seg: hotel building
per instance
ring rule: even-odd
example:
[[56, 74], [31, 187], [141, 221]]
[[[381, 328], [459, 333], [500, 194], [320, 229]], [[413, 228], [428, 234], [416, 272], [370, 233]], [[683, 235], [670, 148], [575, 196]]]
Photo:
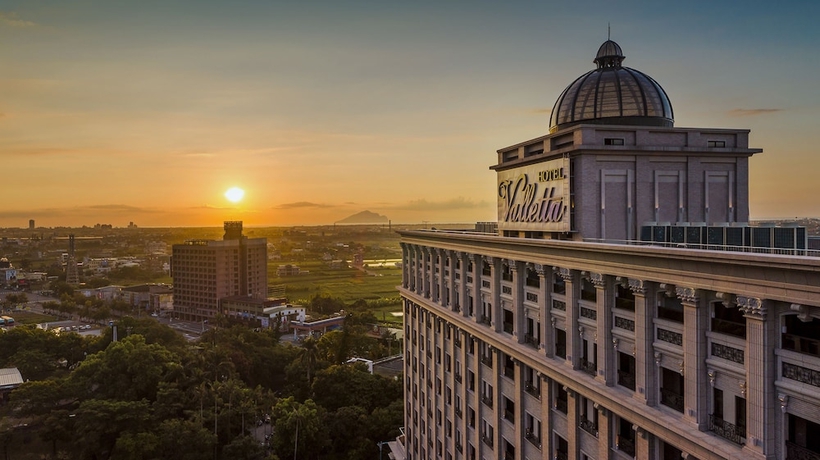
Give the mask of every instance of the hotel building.
[[662, 87], [645, 73], [623, 66], [624, 55], [616, 42], [606, 41], [596, 53], [596, 68], [569, 84], [554, 106], [549, 134], [499, 150], [497, 165], [498, 230], [495, 235], [476, 231], [402, 231], [403, 267], [402, 293], [405, 322], [405, 432], [391, 447], [394, 457], [412, 459], [801, 459], [820, 459], [820, 258], [807, 252], [805, 228], [749, 225], [748, 180], [749, 158], [762, 151], [748, 146], [748, 129], [674, 128], [672, 107]]
[[215, 317], [219, 311], [220, 299], [233, 296], [241, 296], [252, 299], [267, 299], [267, 238], [248, 238], [244, 236], [242, 222], [225, 222], [223, 240], [189, 240], [182, 244], [172, 245], [171, 273], [173, 280], [173, 306], [175, 315], [185, 320], [205, 320]]

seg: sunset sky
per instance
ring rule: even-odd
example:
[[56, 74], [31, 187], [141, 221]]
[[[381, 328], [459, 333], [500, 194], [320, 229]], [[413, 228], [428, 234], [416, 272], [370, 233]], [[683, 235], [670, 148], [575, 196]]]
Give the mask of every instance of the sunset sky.
[[[817, 139], [820, 111], [819, 2], [511, 1], [159, 1], [0, 1], [0, 150], [4, 196], [0, 209], [0, 226], [25, 227], [31, 217], [41, 226], [112, 224], [150, 226], [219, 226], [223, 220], [242, 219], [248, 225], [328, 224], [365, 209], [386, 215], [395, 223], [495, 221], [495, 175], [487, 168], [496, 162], [496, 149], [548, 133], [549, 112], [563, 88], [592, 67], [595, 53], [607, 36], [607, 22], [626, 56], [624, 64], [649, 74], [663, 86], [672, 101], [677, 126], [751, 128], [751, 146], [765, 150], [751, 159], [751, 218], [820, 216], [820, 150]], [[233, 185], [246, 191], [238, 205], [222, 195]]]

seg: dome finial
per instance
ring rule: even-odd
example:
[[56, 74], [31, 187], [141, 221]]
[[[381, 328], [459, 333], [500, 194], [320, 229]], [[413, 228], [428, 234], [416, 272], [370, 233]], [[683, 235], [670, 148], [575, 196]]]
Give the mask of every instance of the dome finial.
[[598, 68], [621, 67], [621, 63], [625, 58], [620, 46], [615, 42], [609, 39], [601, 45], [594, 60]]
[[611, 31], [610, 24], [608, 21], [608, 36], [607, 40], [610, 41], [611, 39]]

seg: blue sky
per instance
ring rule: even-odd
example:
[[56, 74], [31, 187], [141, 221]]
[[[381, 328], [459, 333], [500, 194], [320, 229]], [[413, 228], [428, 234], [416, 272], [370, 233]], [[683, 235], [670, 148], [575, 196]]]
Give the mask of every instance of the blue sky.
[[[495, 220], [494, 174], [486, 168], [496, 161], [496, 149], [547, 133], [551, 106], [568, 83], [591, 68], [596, 49], [607, 37], [607, 23], [627, 58], [624, 64], [649, 74], [665, 87], [674, 107], [677, 126], [750, 128], [752, 146], [765, 149], [751, 161], [751, 217], [820, 216], [817, 154], [813, 137], [820, 108], [817, 86], [818, 2], [663, 2], [409, 2], [369, 1], [303, 2], [109, 1], [53, 2], [0, 0], [0, 153], [13, 199], [0, 207], [0, 226], [24, 226], [30, 216], [45, 226], [104, 223], [154, 225], [217, 225], [226, 218], [241, 218], [251, 225], [333, 222], [365, 209], [387, 215], [395, 222]], [[246, 189], [246, 198], [238, 206], [228, 203], [221, 194], [232, 185]]]

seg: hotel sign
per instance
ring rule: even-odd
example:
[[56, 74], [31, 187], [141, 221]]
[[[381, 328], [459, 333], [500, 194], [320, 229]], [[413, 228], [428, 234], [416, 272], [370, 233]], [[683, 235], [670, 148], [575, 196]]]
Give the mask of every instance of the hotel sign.
[[498, 224], [499, 230], [566, 232], [570, 231], [569, 207], [569, 160], [564, 158], [554, 160], [498, 172]]

